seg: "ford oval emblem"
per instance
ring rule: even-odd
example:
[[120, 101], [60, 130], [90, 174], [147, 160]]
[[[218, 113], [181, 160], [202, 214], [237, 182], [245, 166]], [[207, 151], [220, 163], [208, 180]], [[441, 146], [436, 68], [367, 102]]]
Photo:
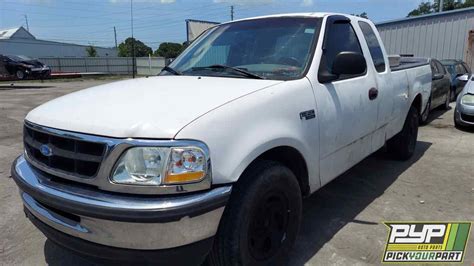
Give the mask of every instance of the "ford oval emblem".
[[46, 144], [44, 144], [40, 146], [40, 150], [41, 154], [47, 157], [49, 157], [53, 155], [52, 149]]

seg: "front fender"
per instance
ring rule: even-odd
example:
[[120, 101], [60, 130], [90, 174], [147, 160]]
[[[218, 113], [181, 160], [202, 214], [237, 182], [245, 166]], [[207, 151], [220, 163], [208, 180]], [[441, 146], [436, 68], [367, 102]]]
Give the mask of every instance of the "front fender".
[[284, 146], [292, 147], [299, 151], [305, 159], [308, 169], [310, 190], [313, 191], [320, 187], [319, 172], [319, 130], [317, 118], [308, 120], [300, 119], [299, 114], [305, 110], [316, 110], [314, 96], [309, 81], [305, 79], [289, 81], [253, 93], [240, 98], [211, 111], [183, 128], [174, 138], [179, 139], [193, 139], [205, 142], [210, 149], [212, 168], [213, 184], [221, 184], [237, 182], [242, 173], [259, 155], [275, 147]]

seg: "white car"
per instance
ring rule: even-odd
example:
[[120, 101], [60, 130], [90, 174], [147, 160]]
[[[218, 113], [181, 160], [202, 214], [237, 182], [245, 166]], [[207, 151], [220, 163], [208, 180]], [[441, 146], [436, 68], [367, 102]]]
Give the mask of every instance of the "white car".
[[116, 82], [76, 92], [51, 101], [31, 111], [25, 119], [24, 136], [25, 152], [12, 165], [12, 174], [19, 187], [27, 216], [51, 240], [75, 251], [99, 257], [169, 264], [199, 264], [207, 257], [210, 264], [257, 264], [278, 265], [286, 258], [297, 234], [301, 218], [302, 200], [386, 144], [390, 152], [398, 159], [409, 159], [416, 147], [419, 115], [427, 104], [431, 87], [431, 69], [426, 59], [404, 64], [390, 63], [376, 28], [369, 20], [342, 14], [306, 13], [259, 17], [224, 23], [208, 30], [165, 69], [160, 76]]

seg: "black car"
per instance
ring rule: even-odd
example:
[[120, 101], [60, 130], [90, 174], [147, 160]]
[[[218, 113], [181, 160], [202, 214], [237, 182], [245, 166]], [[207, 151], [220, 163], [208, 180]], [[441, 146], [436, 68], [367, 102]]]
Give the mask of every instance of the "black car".
[[7, 72], [0, 74], [5, 74], [9, 76], [13, 76], [18, 79], [34, 78], [38, 78], [43, 79], [49, 77], [51, 73], [51, 69], [39, 61], [35, 59], [30, 58], [26, 56], [18, 55], [0, 55], [0, 71]]
[[468, 65], [464, 62], [460, 60], [453, 60], [441, 60], [441, 63], [444, 65], [451, 76], [452, 91], [451, 96], [453, 101], [460, 92], [461, 92], [472, 74], [471, 70]]
[[435, 59], [430, 59], [430, 64], [432, 72], [432, 84], [430, 97], [427, 103], [425, 110], [420, 117], [420, 122], [423, 124], [427, 123], [430, 111], [440, 106], [447, 110], [449, 106], [451, 99], [451, 78], [445, 67], [441, 63], [441, 62]]

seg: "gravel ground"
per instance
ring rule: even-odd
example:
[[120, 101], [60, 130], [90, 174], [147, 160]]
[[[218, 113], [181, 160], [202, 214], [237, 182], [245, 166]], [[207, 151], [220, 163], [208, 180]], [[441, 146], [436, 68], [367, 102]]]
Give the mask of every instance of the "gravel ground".
[[[381, 152], [366, 159], [304, 201], [303, 224], [290, 260], [290, 265], [379, 265], [387, 236], [387, 228], [383, 225], [382, 221], [474, 221], [474, 132], [457, 130], [453, 125], [453, 108], [448, 111], [434, 111], [429, 125], [420, 128], [419, 139], [415, 156], [408, 162], [393, 161]], [[49, 100], [68, 93], [96, 85], [111, 82], [111, 80], [75, 80], [38, 83], [19, 83], [15, 86], [11, 86], [7, 83], [0, 83], [0, 265], [87, 265], [94, 264], [90, 258], [83, 258], [48, 241], [24, 216], [17, 188], [10, 176], [10, 164], [22, 150], [22, 121], [29, 110]], [[466, 265], [474, 265], [474, 238], [471, 232], [464, 263]]]

